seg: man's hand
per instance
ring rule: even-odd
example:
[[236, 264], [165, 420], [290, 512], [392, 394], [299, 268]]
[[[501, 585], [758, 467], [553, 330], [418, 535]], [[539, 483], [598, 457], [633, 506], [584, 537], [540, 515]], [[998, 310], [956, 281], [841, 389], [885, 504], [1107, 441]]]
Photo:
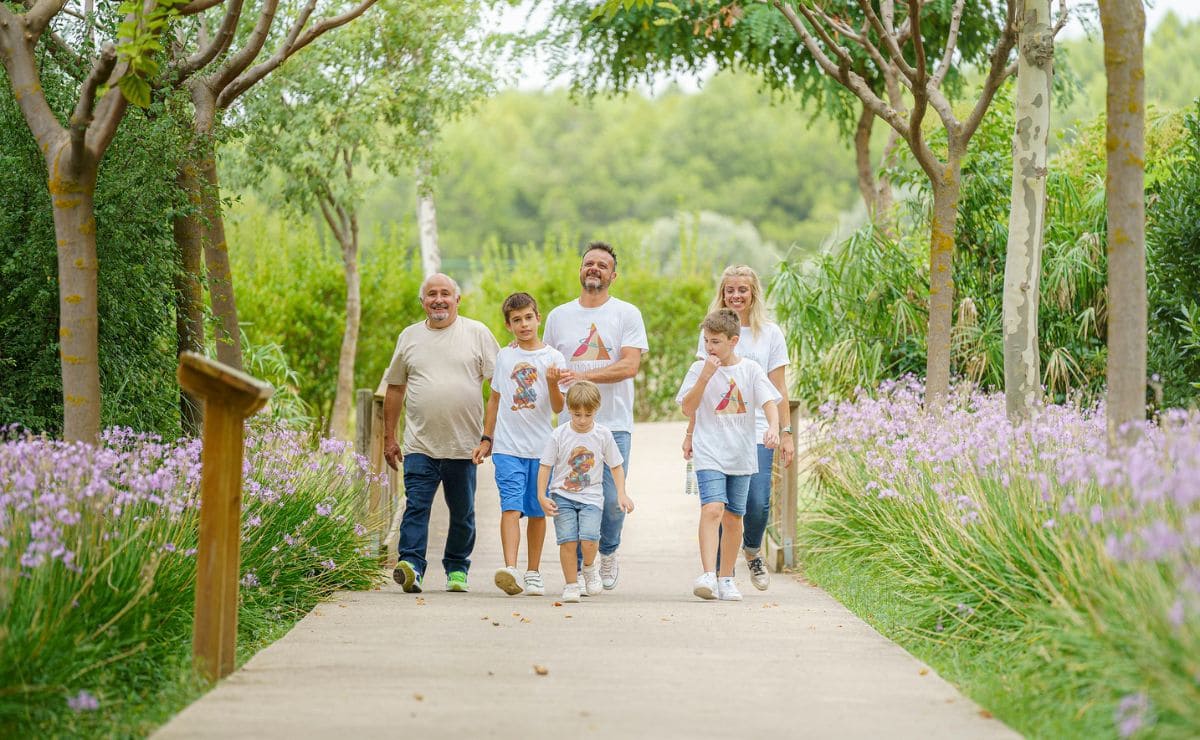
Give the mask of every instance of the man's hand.
[[688, 460], [692, 459], [693, 453], [693, 448], [692, 444], [693, 440], [693, 435], [690, 433], [686, 433], [681, 446], [684, 460]]
[[558, 513], [558, 509], [557, 505], [553, 500], [546, 496], [539, 496], [539, 502], [545, 514], [549, 516], [556, 516]]
[[384, 455], [386, 463], [394, 470], [399, 470], [399, 464], [403, 461], [403, 456], [400, 445], [394, 439], [389, 441], [385, 442]]
[[793, 433], [781, 434], [779, 448], [782, 454], [782, 463], [784, 467], [789, 467], [794, 460], [795, 448]]
[[634, 504], [631, 498], [624, 494], [620, 494], [618, 497], [618, 504], [620, 509], [626, 514], [631, 513], [634, 509]]
[[576, 373], [576, 371], [566, 368], [558, 369], [558, 382], [560, 386], [568, 387], [577, 381], [584, 380], [583, 372]]
[[488, 440], [481, 440], [480, 442], [473, 451], [472, 458], [473, 463], [477, 465], [481, 464], [484, 459], [492, 454], [492, 442]]

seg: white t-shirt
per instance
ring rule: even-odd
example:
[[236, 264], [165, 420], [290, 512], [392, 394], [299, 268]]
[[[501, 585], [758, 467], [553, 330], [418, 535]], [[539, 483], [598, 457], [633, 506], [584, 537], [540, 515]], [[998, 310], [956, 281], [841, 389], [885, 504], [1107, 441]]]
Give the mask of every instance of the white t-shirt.
[[594, 423], [592, 429], [585, 433], [576, 432], [569, 422], [563, 422], [553, 430], [541, 454], [540, 464], [553, 466], [553, 472], [548, 491], [572, 500], [603, 508], [603, 491], [602, 487], [604, 466], [615, 467], [623, 464], [624, 460], [613, 436], [609, 429], [598, 423]]
[[[610, 296], [602, 306], [586, 309], [577, 300], [555, 307], [546, 318], [543, 341], [559, 350], [565, 358], [571, 370], [584, 371], [605, 367], [619, 360], [623, 348], [633, 347], [645, 352], [649, 349], [645, 326], [640, 312], [634, 305]], [[631, 432], [633, 427], [634, 381], [630, 378], [616, 383], [600, 383], [601, 406], [595, 421], [613, 430]]]
[[539, 457], [552, 430], [552, 410], [549, 399], [546, 372], [550, 366], [565, 367], [565, 360], [559, 351], [547, 345], [537, 350], [527, 350], [516, 347], [503, 347], [497, 355], [494, 374], [491, 380], [492, 392], [500, 395], [492, 452], [526, 458]]
[[[776, 323], [766, 322], [756, 338], [750, 327], [741, 327], [740, 339], [734, 350], [740, 357], [753, 361], [768, 373], [780, 367], [789, 366], [789, 359], [784, 335], [781, 329]], [[756, 437], [760, 441], [767, 428], [766, 417], [761, 407], [755, 406]], [[704, 335], [701, 329], [696, 357], [702, 361], [708, 355], [704, 350]], [[785, 426], [788, 422], [781, 416], [780, 424]]]
[[[695, 415], [696, 420], [693, 436], [693, 457], [695, 470], [717, 470], [729, 475], [746, 475], [758, 472], [757, 445], [763, 438], [755, 432], [754, 411], [769, 402], [778, 402], [781, 396], [767, 377], [766, 373], [757, 363], [743, 359], [735, 365], [719, 367], [707, 384]], [[697, 360], [690, 368], [676, 397], [676, 402], [681, 404], [685, 395], [695, 386], [705, 363]]]
[[423, 321], [406, 327], [399, 336], [394, 355], [385, 377], [388, 385], [406, 385], [403, 454], [421, 453], [437, 459], [470, 459], [481, 435], [483, 416], [482, 382], [493, 375], [497, 344], [488, 327], [475, 320], [460, 316], [450, 325], [442, 329], [432, 329]]

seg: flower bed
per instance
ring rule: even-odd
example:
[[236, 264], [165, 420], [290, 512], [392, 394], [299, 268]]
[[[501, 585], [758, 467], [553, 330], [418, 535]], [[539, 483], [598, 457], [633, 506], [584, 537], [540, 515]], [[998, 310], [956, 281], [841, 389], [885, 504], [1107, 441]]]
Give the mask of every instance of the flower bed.
[[[0, 735], [141, 734], [185, 705], [201, 689], [189, 672], [198, 525], [199, 442], [190, 439], [172, 443], [122, 429], [109, 429], [97, 447], [9, 435], [0, 442]], [[253, 427], [248, 434], [244, 467], [241, 602], [239, 613], [239, 661], [282, 633], [321, 599], [338, 589], [366, 589], [377, 581], [378, 563], [366, 550], [365, 527], [358, 521], [368, 479], [365, 459], [348, 456], [345, 444], [326, 440], [314, 451], [297, 432]]]
[[[810, 571], [829, 577], [855, 568], [878, 579], [866, 604], [893, 613], [892, 635], [936, 666], [1013, 726], [1028, 734], [1195, 736], [1200, 730], [1200, 416], [1174, 411], [1144, 428], [1137, 444], [1109, 455], [1103, 410], [1047, 405], [1032, 423], [1015, 429], [1006, 421], [1002, 395], [958, 392], [939, 415], [922, 411], [919, 382], [886, 383], [877, 394], [823, 409], [824, 439], [814, 466], [823, 491], [802, 535]], [[837, 594], [838, 584], [816, 579]]]

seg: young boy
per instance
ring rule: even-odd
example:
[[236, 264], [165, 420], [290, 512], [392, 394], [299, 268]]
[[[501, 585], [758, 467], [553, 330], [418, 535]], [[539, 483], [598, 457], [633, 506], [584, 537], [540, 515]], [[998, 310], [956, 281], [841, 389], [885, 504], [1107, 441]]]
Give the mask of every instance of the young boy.
[[[535, 298], [520, 291], [507, 297], [502, 306], [506, 326], [515, 338], [515, 345], [501, 349], [496, 357], [491, 396], [486, 407], [483, 436], [473, 455], [476, 465], [491, 454], [501, 501], [501, 540], [505, 565], [494, 573], [495, 584], [508, 594], [544, 595], [545, 587], [539, 570], [546, 529], [545, 515], [537, 499], [546, 486], [538, 483], [539, 457], [551, 433], [551, 414], [563, 410], [563, 396], [558, 384], [559, 368], [567, 364], [562, 354], [538, 339], [540, 316]], [[522, 577], [516, 568], [520, 537], [520, 517], [527, 517], [527, 569]]]
[[[693, 593], [701, 599], [742, 600], [733, 577], [734, 562], [742, 540], [742, 518], [745, 513], [750, 477], [758, 471], [754, 408], [762, 408], [769, 424], [761, 442], [771, 450], [778, 444], [778, 392], [758, 363], [743, 360], [734, 352], [740, 337], [740, 319], [731, 309], [719, 309], [707, 315], [702, 324], [706, 359], [694, 363], [688, 371], [676, 399], [685, 415], [694, 418], [693, 457], [701, 503], [699, 530], [700, 555], [703, 571], [694, 584]], [[715, 568], [719, 546], [721, 571], [719, 580]]]
[[[625, 491], [624, 461], [610, 430], [593, 420], [601, 405], [601, 395], [597, 385], [589, 381], [577, 381], [568, 388], [566, 403], [571, 419], [569, 424], [560, 423], [551, 434], [541, 455], [538, 483], [541, 507], [553, 517], [565, 583], [562, 602], [579, 602], [581, 595], [597, 596], [603, 589], [597, 558], [600, 536], [603, 502], [602, 480], [605, 465], [609, 466], [617, 490], [619, 508], [626, 513], [633, 512], [634, 504]], [[584, 586], [582, 590], [578, 582], [578, 549], [582, 549]]]

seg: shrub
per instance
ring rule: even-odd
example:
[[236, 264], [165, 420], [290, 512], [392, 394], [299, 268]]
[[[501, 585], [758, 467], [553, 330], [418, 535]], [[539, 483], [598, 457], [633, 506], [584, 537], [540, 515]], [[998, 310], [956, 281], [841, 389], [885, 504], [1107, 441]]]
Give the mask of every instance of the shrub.
[[[154, 436], [109, 428], [99, 446], [14, 437], [0, 443], [0, 734], [7, 736], [112, 735], [146, 734], [138, 714], [166, 717], [195, 695], [189, 671], [198, 522], [199, 441], [164, 443]], [[317, 450], [307, 449], [296, 432], [260, 427], [248, 434], [243, 503], [242, 582], [238, 640], [242, 646], [256, 645], [300, 618], [315, 603], [338, 589], [365, 589], [375, 582], [378, 564], [363, 551], [365, 530], [357, 522], [367, 483], [364, 459], [347, 464], [344, 444], [326, 441]]]

